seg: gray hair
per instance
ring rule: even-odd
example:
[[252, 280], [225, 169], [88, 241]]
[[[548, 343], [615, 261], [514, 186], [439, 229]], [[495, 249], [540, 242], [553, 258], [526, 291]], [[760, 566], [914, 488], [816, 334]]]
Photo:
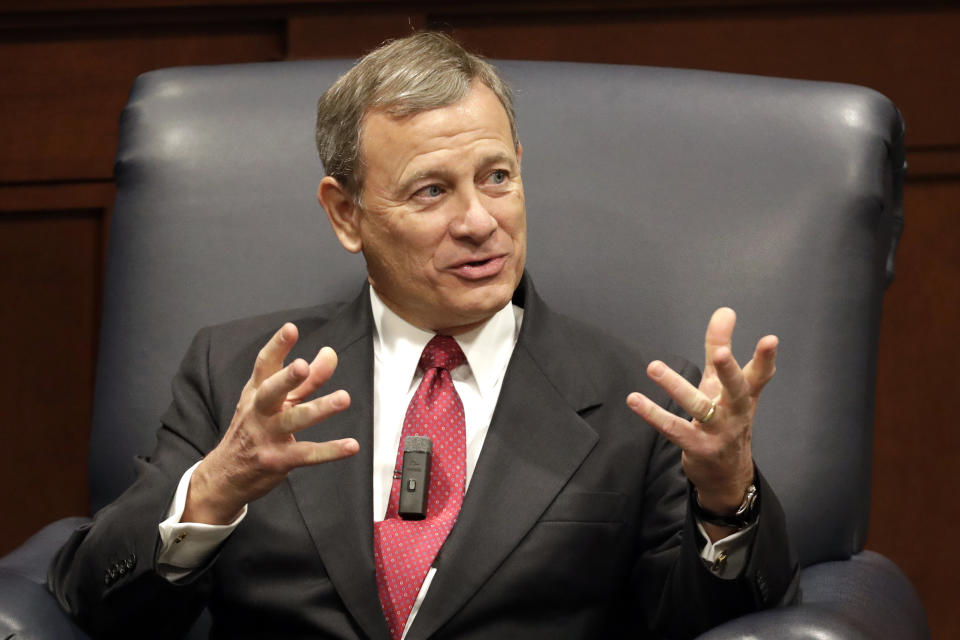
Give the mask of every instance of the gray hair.
[[467, 95], [472, 81], [477, 79], [493, 91], [505, 109], [510, 125], [514, 146], [518, 143], [513, 99], [509, 88], [489, 63], [468, 51], [446, 34], [435, 32], [419, 32], [405, 38], [387, 42], [361, 59], [320, 97], [317, 110], [316, 142], [320, 158], [326, 171], [359, 203], [362, 195], [363, 175], [361, 144], [364, 117], [370, 110], [381, 109], [392, 116], [401, 117], [453, 104]]

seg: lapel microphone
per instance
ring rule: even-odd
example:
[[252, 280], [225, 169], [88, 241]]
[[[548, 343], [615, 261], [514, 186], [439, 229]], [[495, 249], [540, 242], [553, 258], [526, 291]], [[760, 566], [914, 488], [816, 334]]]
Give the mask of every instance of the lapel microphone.
[[421, 520], [426, 517], [430, 471], [432, 456], [432, 442], [429, 437], [421, 436], [409, 436], [405, 438], [400, 487], [398, 514], [403, 520]]

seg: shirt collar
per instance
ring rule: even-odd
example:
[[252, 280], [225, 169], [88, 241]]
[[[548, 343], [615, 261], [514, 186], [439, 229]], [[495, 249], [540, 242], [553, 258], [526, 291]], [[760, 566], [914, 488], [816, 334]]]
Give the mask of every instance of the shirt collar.
[[[508, 303], [481, 326], [454, 337], [466, 356], [466, 362], [476, 381], [482, 397], [494, 390], [505, 370], [516, 342], [522, 318], [522, 309]], [[412, 383], [417, 373], [417, 365], [423, 349], [435, 334], [417, 327], [404, 320], [385, 305], [371, 286], [370, 299], [375, 331], [374, 342], [374, 356], [380, 363], [385, 364], [403, 380]]]

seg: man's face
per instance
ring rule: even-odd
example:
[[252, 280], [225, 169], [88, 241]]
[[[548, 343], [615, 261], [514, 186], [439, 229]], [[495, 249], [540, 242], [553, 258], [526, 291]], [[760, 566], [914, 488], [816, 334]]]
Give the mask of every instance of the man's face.
[[496, 95], [482, 83], [475, 82], [467, 97], [451, 105], [397, 119], [377, 110], [366, 115], [360, 149], [365, 166], [363, 209], [356, 213], [357, 232], [367, 264], [370, 283], [388, 306], [406, 320], [421, 328], [449, 333], [462, 332], [485, 321], [509, 301], [523, 273], [526, 248], [525, 204], [520, 172], [521, 149], [514, 148], [508, 118]]

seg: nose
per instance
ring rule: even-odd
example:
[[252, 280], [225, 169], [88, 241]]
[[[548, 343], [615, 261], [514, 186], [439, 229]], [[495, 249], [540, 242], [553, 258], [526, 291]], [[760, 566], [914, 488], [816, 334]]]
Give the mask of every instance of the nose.
[[458, 239], [467, 240], [478, 245], [482, 244], [495, 232], [499, 225], [497, 219], [486, 205], [482, 196], [476, 189], [472, 189], [469, 193], [465, 194], [465, 201], [463, 205], [463, 212], [451, 222], [450, 230], [453, 237]]

